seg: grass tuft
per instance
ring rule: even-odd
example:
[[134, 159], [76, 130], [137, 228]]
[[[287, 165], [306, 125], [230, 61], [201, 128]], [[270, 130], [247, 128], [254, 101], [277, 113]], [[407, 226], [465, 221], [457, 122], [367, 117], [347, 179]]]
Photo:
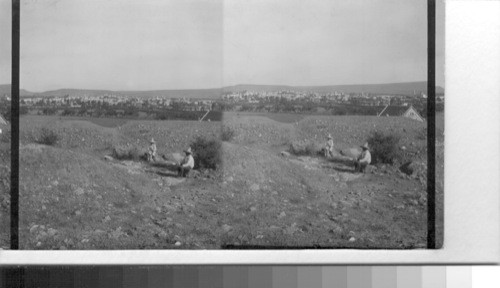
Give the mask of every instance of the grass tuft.
[[113, 147], [112, 157], [118, 160], [126, 160], [139, 161], [143, 159], [144, 157], [143, 153], [141, 153], [140, 149], [135, 146], [131, 146], [120, 145]]
[[229, 142], [233, 140], [235, 136], [235, 131], [231, 128], [227, 126], [224, 126], [222, 129], [222, 133], [221, 137], [222, 141], [227, 142]]
[[54, 131], [48, 128], [45, 127], [41, 129], [41, 133], [39, 139], [38, 137], [37, 143], [46, 145], [51, 146], [52, 146], [56, 145], [59, 140], [59, 138], [58, 134]]
[[321, 148], [318, 144], [313, 141], [309, 140], [294, 140], [296, 141], [292, 141], [289, 145], [289, 152], [292, 154], [299, 156], [315, 156], [321, 153]]

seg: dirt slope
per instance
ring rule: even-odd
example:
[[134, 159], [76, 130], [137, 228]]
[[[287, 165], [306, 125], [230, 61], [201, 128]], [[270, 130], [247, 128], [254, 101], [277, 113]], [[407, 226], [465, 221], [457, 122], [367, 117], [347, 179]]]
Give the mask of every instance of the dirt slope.
[[[282, 156], [281, 151], [288, 148], [290, 141], [301, 139], [315, 139], [322, 144], [324, 133], [333, 133], [339, 147], [351, 148], [362, 143], [373, 127], [382, 127], [403, 134], [403, 143], [415, 151], [416, 159], [423, 160], [425, 138], [421, 137], [422, 125], [411, 122], [400, 125], [393, 119], [345, 117], [306, 117], [294, 123], [285, 123], [263, 117], [247, 116], [224, 120], [224, 124], [236, 130], [236, 136], [231, 143], [223, 142], [224, 165], [221, 178], [215, 173], [195, 173], [188, 179], [175, 178], [167, 169], [141, 162], [104, 160], [110, 144], [136, 143], [146, 147], [151, 136], [157, 139], [159, 154], [178, 152], [198, 135], [214, 136], [221, 131], [218, 123], [174, 121], [163, 122], [147, 121], [132, 121], [111, 129], [79, 121], [22, 121], [21, 178], [21, 246], [25, 249], [108, 249], [171, 248], [187, 249], [315, 247], [386, 248], [424, 248], [426, 241], [426, 201], [425, 184], [419, 178], [401, 173], [397, 167], [380, 166], [363, 175], [352, 173], [352, 166], [341, 159], [326, 160], [320, 157]], [[32, 144], [40, 127], [52, 127], [62, 139], [56, 147]]]
[[0, 227], [3, 227], [0, 230], [0, 249], [10, 249], [10, 184], [11, 161], [10, 136], [10, 126], [8, 129], [4, 129], [3, 134], [4, 135], [0, 135]]
[[[219, 184], [212, 174], [193, 174], [196, 178], [182, 179], [171, 177], [174, 173], [160, 166], [153, 166], [143, 162], [105, 160], [104, 156], [110, 154], [113, 146], [120, 144], [147, 147], [150, 137], [157, 139], [159, 154], [170, 154], [181, 152], [198, 135], [211, 135], [220, 131], [220, 124], [195, 122], [183, 123], [143, 121], [131, 121], [122, 126], [111, 128], [99, 126], [89, 122], [40, 117], [22, 118], [21, 125], [20, 193], [21, 235], [23, 249], [119, 249], [204, 247], [186, 239], [191, 231], [184, 222], [189, 222], [184, 212], [194, 208], [193, 200], [184, 197], [189, 193], [175, 192], [176, 185], [191, 191], [192, 186], [215, 190], [210, 186]], [[60, 138], [56, 146], [34, 144], [42, 127], [51, 128]], [[167, 139], [177, 139], [175, 145], [165, 145]], [[142, 130], [146, 130], [148, 134], [144, 135]], [[177, 241], [183, 244], [176, 246]]]
[[424, 248], [426, 222], [425, 215], [425, 193], [414, 181], [403, 176], [397, 177], [389, 175], [392, 171], [361, 175], [352, 173], [342, 164], [311, 157], [291, 157], [284, 158], [275, 153], [244, 146], [224, 143], [224, 155], [225, 187], [233, 196], [233, 218], [237, 218], [237, 214], [247, 217], [244, 223], [236, 222], [228, 235], [227, 245], [254, 245], [275, 247], [288, 246], [321, 247]]

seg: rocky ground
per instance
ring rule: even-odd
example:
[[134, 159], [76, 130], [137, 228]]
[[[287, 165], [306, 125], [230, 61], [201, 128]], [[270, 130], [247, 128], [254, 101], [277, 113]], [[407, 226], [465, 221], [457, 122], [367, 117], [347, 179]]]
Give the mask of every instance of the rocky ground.
[[[235, 139], [224, 146], [225, 163], [224, 168], [226, 189], [242, 195], [239, 211], [262, 211], [252, 221], [253, 226], [262, 227], [264, 237], [243, 242], [232, 239], [235, 244], [241, 245], [374, 248], [425, 248], [427, 223], [426, 214], [426, 141], [424, 124], [405, 119], [366, 117], [334, 117], [322, 116], [300, 117], [296, 122], [287, 117], [287, 121], [272, 120], [261, 115], [234, 113], [225, 116], [223, 124], [235, 130]], [[407, 160], [413, 161], [404, 169], [400, 169], [400, 165], [386, 165], [370, 166], [367, 174], [354, 174], [352, 164], [345, 155], [354, 156], [360, 144], [364, 143], [374, 129], [398, 134], [401, 138], [400, 146]], [[294, 156], [287, 152], [290, 143], [297, 140], [314, 141], [321, 148], [328, 132], [334, 137], [337, 153], [336, 157], [328, 160], [320, 156]], [[270, 233], [266, 227], [275, 227], [274, 233]]]
[[[127, 249], [150, 248], [175, 248], [198, 247], [187, 239], [190, 231], [185, 229], [187, 217], [174, 217], [178, 213], [183, 216], [186, 211], [194, 211], [195, 202], [180, 191], [176, 192], [177, 187], [188, 190], [195, 187], [217, 191], [217, 174], [209, 171], [205, 173], [196, 171], [187, 179], [178, 179], [165, 162], [153, 165], [140, 161], [120, 161], [109, 157], [114, 146], [131, 146], [147, 148], [152, 136], [157, 141], [158, 154], [174, 160], [197, 136], [215, 137], [220, 131], [220, 123], [213, 122], [175, 121], [130, 121], [118, 127], [102, 127], [84, 120], [67, 120], [50, 117], [29, 116], [21, 118], [20, 177], [20, 244], [23, 249]], [[48, 127], [59, 136], [59, 141], [53, 147], [36, 143], [42, 127]]]
[[0, 227], [3, 227], [0, 230], [0, 249], [6, 249], [10, 248], [10, 235], [9, 231], [10, 223], [10, 182], [11, 160], [10, 153], [11, 155], [10, 144], [10, 137], [8, 136], [10, 133], [10, 129], [5, 129], [0, 137]]
[[[170, 121], [130, 121], [115, 127], [104, 127], [82, 120], [65, 121], [56, 118], [28, 116], [21, 119], [20, 209], [21, 219], [21, 248], [26, 249], [212, 249], [283, 248], [426, 248], [426, 142], [424, 125], [413, 121], [368, 117], [305, 117], [280, 119], [279, 115], [272, 118], [252, 115], [227, 114], [223, 124], [235, 131], [235, 138], [223, 143], [223, 170], [196, 172], [186, 179], [176, 178], [166, 162], [154, 165], [138, 161], [120, 161], [109, 157], [111, 147], [119, 144], [146, 147], [150, 138], [155, 137], [160, 155], [165, 154], [167, 159], [173, 159], [198, 135], [216, 137], [221, 130], [221, 123]], [[365, 142], [367, 135], [374, 129], [384, 129], [400, 134], [402, 138], [400, 145], [411, 161], [410, 170], [402, 171], [399, 165], [382, 165], [370, 167], [366, 174], [355, 174], [345, 154], [356, 153], [356, 147]], [[322, 144], [326, 133], [332, 133], [338, 154], [332, 159], [315, 156], [295, 156], [286, 152], [291, 141], [306, 139]], [[35, 144], [41, 127], [51, 127], [62, 138], [56, 146]]]

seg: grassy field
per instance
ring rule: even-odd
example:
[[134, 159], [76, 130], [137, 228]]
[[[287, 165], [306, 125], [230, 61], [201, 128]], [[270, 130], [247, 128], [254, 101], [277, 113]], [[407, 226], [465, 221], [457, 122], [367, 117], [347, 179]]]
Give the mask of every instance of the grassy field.
[[[426, 164], [426, 149], [425, 124], [405, 119], [388, 117], [283, 115], [279, 114], [225, 113], [223, 122], [161, 121], [94, 122], [78, 119], [38, 116], [21, 117], [20, 208], [21, 219], [20, 228], [22, 249], [233, 249], [266, 248], [380, 248], [398, 249], [424, 248], [426, 243], [426, 179], [422, 173], [410, 176], [400, 172], [397, 165], [374, 166], [366, 175], [354, 174], [348, 162], [316, 156], [283, 156], [281, 152], [287, 150], [293, 141], [309, 140], [323, 146], [326, 134], [332, 133], [338, 153], [354, 150], [376, 129], [401, 135], [400, 146], [404, 146], [415, 163]], [[198, 136], [217, 138], [221, 131], [221, 124], [235, 131], [234, 139], [223, 143], [223, 168], [217, 172], [198, 172], [186, 179], [177, 178], [165, 166], [136, 161], [104, 160], [117, 145], [146, 149], [150, 138], [157, 140], [158, 154], [173, 159]], [[59, 141], [53, 146], [37, 144], [43, 127], [49, 128], [58, 135]]]
[[237, 117], [241, 116], [242, 117], [263, 117], [268, 118], [277, 122], [284, 123], [295, 123], [301, 120], [307, 116], [308, 115], [296, 113], [270, 113], [248, 112], [225, 112], [224, 114], [224, 118], [230, 119], [236, 116]]
[[[119, 118], [98, 118], [82, 117], [78, 117], [64, 116], [64, 120], [67, 121], [73, 120], [82, 121], [87, 121], [91, 123], [93, 123], [99, 126], [110, 128], [113, 128], [121, 126], [125, 124], [129, 121], [129, 119]], [[61, 118], [58, 116], [34, 116], [44, 119], [43, 121], [47, 121], [48, 119], [52, 119], [52, 120]]]

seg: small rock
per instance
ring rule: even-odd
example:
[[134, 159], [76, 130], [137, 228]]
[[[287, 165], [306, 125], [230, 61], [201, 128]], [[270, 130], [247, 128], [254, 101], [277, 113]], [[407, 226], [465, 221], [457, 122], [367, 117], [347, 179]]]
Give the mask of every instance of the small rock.
[[75, 194], [79, 195], [83, 195], [85, 192], [83, 188], [80, 187], [75, 190]]
[[57, 232], [57, 230], [52, 228], [49, 228], [47, 232], [48, 235], [50, 236], [54, 236]]
[[353, 242], [357, 240], [353, 237], [350, 237], [349, 240], [349, 242]]
[[284, 211], [280, 213], [278, 217], [281, 218], [285, 217], [286, 215], [286, 214]]
[[338, 235], [342, 233], [343, 231], [343, 229], [339, 226], [337, 226], [329, 230], [329, 233]]
[[290, 153], [286, 151], [282, 151], [281, 150], [280, 155], [284, 157], [289, 157], [290, 155]]
[[46, 210], [46, 206], [44, 205], [42, 205], [42, 210]]
[[36, 247], [39, 247], [43, 244], [41, 242], [37, 242]]
[[160, 207], [156, 207], [155, 209], [157, 213], [161, 213], [162, 211]]
[[251, 208], [250, 206], [250, 211], [253, 212], [257, 210], [258, 209], [254, 206], [252, 206]]
[[162, 231], [157, 235], [161, 238], [166, 238], [167, 237], [167, 233], [164, 231]]
[[177, 241], [177, 243], [176, 241], [174, 245], [176, 246], [180, 246], [183, 244], [181, 242]]
[[33, 233], [34, 230], [39, 227], [38, 225], [34, 225], [29, 229], [30, 233]]
[[78, 216], [82, 214], [83, 213], [79, 210], [77, 210], [76, 212], [75, 210], [75, 215]]
[[259, 185], [254, 183], [254, 185], [253, 183], [250, 187], [250, 190], [254, 191], [254, 192], [259, 190], [260, 188], [260, 186]]
[[230, 225], [224, 224], [222, 227], [222, 228], [225, 232], [229, 232], [232, 228]]

